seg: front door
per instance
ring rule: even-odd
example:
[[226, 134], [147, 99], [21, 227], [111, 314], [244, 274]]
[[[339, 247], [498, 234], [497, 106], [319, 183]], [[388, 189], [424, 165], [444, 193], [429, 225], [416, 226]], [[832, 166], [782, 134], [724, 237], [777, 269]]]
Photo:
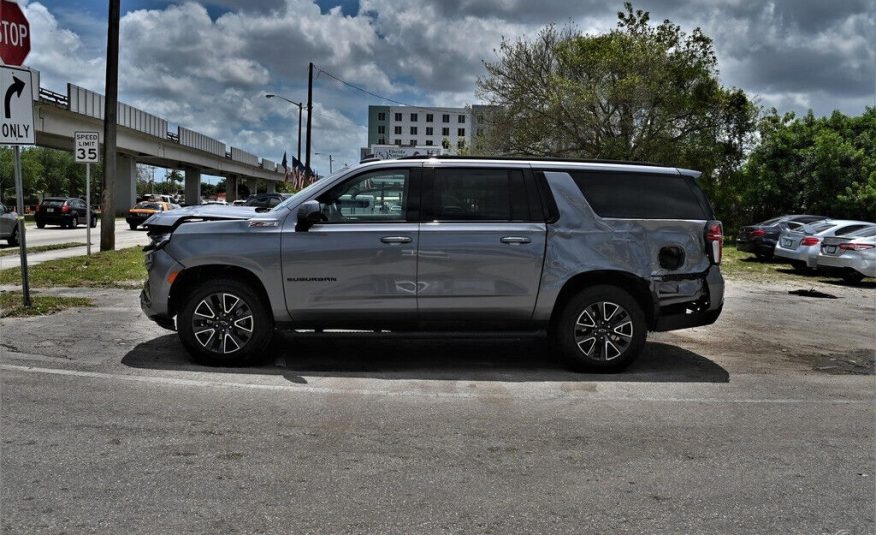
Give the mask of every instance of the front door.
[[288, 228], [283, 234], [283, 275], [287, 307], [293, 320], [317, 324], [361, 326], [396, 320], [416, 321], [416, 282], [418, 235], [417, 207], [419, 198], [415, 186], [419, 173], [419, 168], [388, 168], [356, 175], [318, 197], [325, 221], [314, 225], [307, 232], [297, 232]]

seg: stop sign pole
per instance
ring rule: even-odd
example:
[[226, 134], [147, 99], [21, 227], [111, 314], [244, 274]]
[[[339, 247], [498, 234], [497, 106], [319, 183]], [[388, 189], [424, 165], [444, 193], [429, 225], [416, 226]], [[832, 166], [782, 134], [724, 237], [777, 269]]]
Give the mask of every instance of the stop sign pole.
[[[33, 119], [31, 79], [29, 71], [10, 70], [4, 67], [0, 72], [0, 92], [5, 92], [3, 115], [0, 115], [2, 143], [14, 145], [14, 169], [17, 203], [17, 221], [20, 250], [23, 303], [25, 308], [31, 307], [27, 263], [23, 192], [20, 153], [20, 145], [34, 145], [35, 137]], [[18, 4], [7, 0], [0, 0], [0, 59], [4, 65], [15, 66], [22, 65], [30, 51], [30, 28], [27, 20]], [[22, 95], [26, 88], [27, 93]]]
[[19, 66], [23, 64], [31, 48], [29, 23], [17, 3], [6, 0], [0, 0], [0, 58], [5, 65]]

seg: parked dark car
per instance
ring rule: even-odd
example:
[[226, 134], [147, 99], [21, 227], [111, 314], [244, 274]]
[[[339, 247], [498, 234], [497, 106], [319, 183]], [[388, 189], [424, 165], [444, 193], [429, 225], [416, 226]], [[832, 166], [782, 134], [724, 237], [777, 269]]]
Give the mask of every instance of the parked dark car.
[[248, 206], [266, 208], [272, 208], [282, 202], [287, 198], [291, 196], [291, 194], [276, 193], [261, 193], [259, 194], [251, 195], [243, 205]]
[[[34, 215], [36, 224], [38, 228], [44, 228], [47, 224], [56, 225], [67, 228], [74, 228], [87, 221], [87, 207], [85, 201], [81, 199], [72, 197], [48, 197], [43, 200], [38, 207]], [[100, 217], [99, 211], [92, 207], [91, 218], [91, 228], [96, 227], [98, 218]]]
[[742, 227], [737, 235], [736, 250], [753, 253], [758, 258], [762, 260], [772, 259], [780, 233], [785, 230], [794, 230], [806, 224], [826, 219], [824, 216], [812, 215], [785, 215], [761, 222], [753, 225]]

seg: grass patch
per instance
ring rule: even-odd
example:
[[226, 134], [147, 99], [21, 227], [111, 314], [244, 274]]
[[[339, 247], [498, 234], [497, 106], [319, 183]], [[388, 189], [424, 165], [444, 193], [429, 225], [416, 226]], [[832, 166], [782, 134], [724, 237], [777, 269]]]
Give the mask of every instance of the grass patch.
[[95, 305], [91, 299], [80, 297], [65, 297], [31, 294], [32, 307], [26, 309], [22, 303], [22, 292], [0, 292], [0, 317], [13, 317], [38, 316], [50, 314], [74, 307], [90, 307]]
[[[67, 243], [44, 245], [27, 248], [27, 253], [30, 254], [82, 246], [86, 246], [87, 244], [83, 242], [67, 242]], [[5, 256], [18, 255], [20, 250], [19, 246], [15, 246], [0, 250], [0, 256]]]
[[801, 283], [824, 279], [828, 275], [811, 270], [801, 273], [795, 272], [790, 264], [775, 260], [761, 261], [752, 253], [737, 251], [733, 243], [725, 243], [724, 252], [721, 264], [721, 271], [725, 278], [751, 281], [755, 280], [772, 281], [796, 281]]
[[[96, 287], [129, 288], [140, 285], [146, 277], [142, 248], [138, 246], [114, 251], [99, 252], [90, 256], [78, 256], [47, 261], [29, 268], [30, 285], [34, 287]], [[20, 267], [16, 267], [0, 271], [0, 284], [21, 284]]]

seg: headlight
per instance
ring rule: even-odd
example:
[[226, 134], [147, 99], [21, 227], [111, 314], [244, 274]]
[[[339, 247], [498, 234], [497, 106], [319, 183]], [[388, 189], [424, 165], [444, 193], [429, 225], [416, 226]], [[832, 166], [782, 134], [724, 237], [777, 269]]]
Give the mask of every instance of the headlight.
[[151, 235], [151, 243], [143, 248], [144, 252], [156, 251], [161, 249], [169, 243], [171, 236], [170, 232], [166, 234]]

